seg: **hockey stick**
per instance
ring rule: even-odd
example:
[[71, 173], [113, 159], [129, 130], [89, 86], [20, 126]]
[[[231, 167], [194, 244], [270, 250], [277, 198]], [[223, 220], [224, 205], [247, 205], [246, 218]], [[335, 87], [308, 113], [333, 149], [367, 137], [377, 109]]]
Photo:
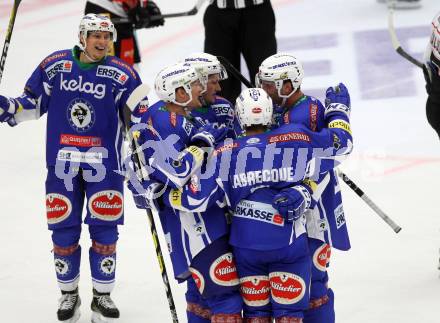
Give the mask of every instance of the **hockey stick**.
[[255, 87], [255, 85], [248, 80], [242, 75], [240, 71], [235, 68], [225, 57], [221, 56], [217, 56], [217, 58], [220, 62], [232, 75], [243, 83], [246, 87], [251, 88]]
[[[180, 17], [196, 15], [203, 4], [206, 0], [197, 0], [197, 2], [193, 8], [188, 11], [167, 14], [155, 15], [150, 17], [151, 21], [154, 21], [162, 19]], [[128, 18], [113, 18], [111, 19], [113, 23], [128, 23], [132, 22], [132, 20]]]
[[[368, 196], [366, 196], [364, 192], [348, 178], [348, 176], [343, 173], [338, 169], [338, 174], [347, 185], [376, 212], [385, 222], [391, 226], [396, 233], [397, 233], [402, 229], [387, 216]], [[225, 58], [221, 56], [217, 56], [219, 60], [229, 72], [241, 81], [245, 86], [249, 87], [253, 87], [253, 84], [242, 75], [240, 71], [239, 71]]]
[[15, 0], [14, 3], [11, 13], [8, 27], [7, 32], [5, 38], [2, 54], [0, 61], [0, 83], [1, 81], [4, 69], [6, 59], [11, 39], [16, 16], [21, 0]]
[[[150, 209], [146, 209], [147, 214], [150, 226], [151, 233], [155, 247], [156, 255], [160, 268], [162, 279], [164, 284], [169, 307], [172, 317], [173, 323], [178, 323], [178, 317], [172, 293], [166, 268], [162, 251], [153, 215]], [[151, 91], [147, 84], [142, 84], [133, 91], [126, 103], [126, 111], [133, 111], [137, 104]], [[134, 162], [138, 168], [138, 170], [141, 174], [141, 179], [144, 178], [141, 160], [138, 151], [139, 147], [136, 140], [131, 135], [130, 131], [128, 131], [133, 149]], [[130, 118], [126, 115], [125, 119], [128, 126]]]
[[400, 232], [402, 228], [398, 225], [377, 206], [359, 187], [345, 174], [338, 170], [338, 174], [341, 179], [371, 208], [394, 230], [394, 232], [398, 233]]
[[394, 25], [394, 18], [395, 0], [388, 0], [387, 4], [388, 6], [388, 28], [391, 39], [392, 44], [397, 53], [399, 54], [413, 64], [419, 67], [419, 68], [423, 68], [423, 63], [422, 63], [413, 57], [407, 52], [403, 49], [397, 37], [397, 36]]

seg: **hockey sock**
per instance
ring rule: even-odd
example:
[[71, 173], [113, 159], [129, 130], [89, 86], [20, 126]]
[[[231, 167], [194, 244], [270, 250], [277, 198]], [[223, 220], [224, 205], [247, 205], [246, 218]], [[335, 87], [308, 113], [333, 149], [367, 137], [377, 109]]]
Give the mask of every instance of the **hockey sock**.
[[89, 250], [89, 258], [92, 277], [93, 287], [100, 293], [110, 293], [113, 289], [115, 281], [116, 261], [116, 244], [106, 245], [101, 244], [95, 241], [94, 240], [92, 246]]
[[78, 285], [80, 268], [81, 254], [81, 247], [77, 244], [68, 247], [64, 247], [54, 246], [54, 262], [56, 274], [59, 286], [62, 291], [72, 291], [76, 289]]

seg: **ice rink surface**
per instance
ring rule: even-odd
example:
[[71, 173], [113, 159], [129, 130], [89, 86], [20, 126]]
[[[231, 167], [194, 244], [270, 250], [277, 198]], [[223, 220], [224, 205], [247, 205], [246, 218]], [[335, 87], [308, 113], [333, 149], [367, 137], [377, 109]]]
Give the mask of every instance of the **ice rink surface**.
[[[385, 7], [373, 0], [273, 0], [277, 21], [277, 34], [280, 50], [291, 52], [303, 61], [305, 69], [304, 92], [323, 97], [325, 88], [342, 81], [348, 86], [352, 99], [352, 126], [355, 138], [355, 152], [342, 168], [357, 184], [404, 229], [397, 235], [345, 185], [341, 183], [352, 245], [350, 252], [333, 251], [330, 270], [330, 285], [336, 294], [336, 314], [338, 323], [439, 323], [440, 281], [437, 268], [440, 244], [440, 208], [438, 204], [438, 183], [440, 179], [440, 141], [426, 122], [424, 80], [421, 71], [396, 54], [392, 48], [387, 32], [387, 12]], [[50, 234], [46, 228], [44, 196], [45, 164], [44, 146], [46, 117], [38, 121], [21, 124], [15, 128], [0, 125], [0, 186], [0, 321], [10, 323], [27, 322], [46, 323], [57, 322], [55, 315], [59, 293], [54, 273]], [[170, 322], [170, 315], [149, 229], [146, 215], [135, 207], [128, 193], [125, 208], [126, 224], [119, 230], [117, 282], [113, 297], [120, 310], [122, 323]], [[77, 39], [77, 29], [85, 1], [75, 0], [23, 0], [19, 11], [0, 89], [2, 95], [19, 96], [28, 77], [43, 58], [55, 50], [72, 47]], [[196, 17], [167, 19], [165, 27], [138, 31], [143, 58], [142, 78], [151, 85], [155, 74], [164, 66], [203, 48], [202, 9]], [[395, 23], [402, 46], [420, 59], [428, 41], [430, 21], [440, 9], [438, 0], [422, 0], [422, 9], [395, 12]], [[82, 275], [80, 293], [83, 301], [81, 322], [90, 322], [91, 284], [87, 253], [83, 252]], [[194, 4], [194, 0], [156, 0], [163, 13], [189, 10]], [[172, 279], [172, 289], [181, 322], [185, 322], [184, 285], [177, 285]], [[12, 0], [0, 0], [0, 41], [3, 42]], [[81, 242], [84, 251], [91, 245], [85, 226]], [[164, 249], [168, 268], [171, 272], [168, 256]]]

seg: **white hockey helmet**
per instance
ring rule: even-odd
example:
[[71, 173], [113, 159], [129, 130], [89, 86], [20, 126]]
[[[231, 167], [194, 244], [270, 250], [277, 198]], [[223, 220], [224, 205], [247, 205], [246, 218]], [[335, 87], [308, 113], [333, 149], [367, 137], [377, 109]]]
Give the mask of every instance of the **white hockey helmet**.
[[244, 90], [243, 90], [239, 96], [236, 100], [236, 104], [235, 109], [237, 118], [241, 127], [244, 129], [247, 127], [254, 125], [259, 125], [268, 126], [272, 124], [273, 105], [272, 100], [269, 96], [263, 89], [259, 88], [249, 88]]
[[[156, 77], [155, 82], [155, 90], [158, 97], [162, 100], [166, 102], [172, 102], [176, 104], [181, 106], [185, 106], [189, 104], [192, 100], [192, 94], [191, 87], [192, 83], [196, 81], [200, 81], [200, 77], [195, 68], [186, 64], [178, 63], [173, 65], [166, 67], [159, 72]], [[182, 103], [176, 101], [176, 90], [181, 87], [184, 89], [189, 96], [189, 101]]]
[[195, 68], [200, 75], [200, 79], [205, 91], [208, 81], [209, 75], [218, 74], [221, 81], [222, 80], [227, 79], [228, 76], [226, 70], [217, 58], [216, 56], [206, 53], [195, 53], [186, 57], [183, 61], [184, 63], [189, 65]]
[[[261, 64], [258, 72], [255, 78], [256, 86], [261, 88], [261, 82], [266, 81], [275, 83], [275, 86], [278, 91], [279, 97], [287, 99], [300, 88], [304, 74], [304, 71], [302, 65], [297, 58], [290, 54], [286, 53], [278, 53], [266, 58]], [[285, 80], [290, 80], [294, 90], [288, 95], [282, 95], [281, 90]]]
[[440, 13], [438, 13], [434, 18], [432, 22], [432, 32], [430, 41], [432, 52], [437, 59], [440, 60]]
[[[79, 39], [79, 46], [81, 50], [85, 50], [86, 42], [87, 37], [89, 32], [97, 31], [110, 32], [113, 42], [116, 42], [117, 38], [117, 33], [115, 28], [109, 17], [102, 15], [95, 14], [89, 13], [82, 18], [79, 27], [78, 35]], [[82, 45], [81, 41], [84, 43]]]

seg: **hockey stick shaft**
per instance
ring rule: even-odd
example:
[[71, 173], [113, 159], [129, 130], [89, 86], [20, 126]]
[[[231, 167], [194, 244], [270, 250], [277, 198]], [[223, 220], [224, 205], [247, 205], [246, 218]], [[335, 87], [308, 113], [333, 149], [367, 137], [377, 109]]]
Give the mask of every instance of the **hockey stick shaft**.
[[357, 186], [347, 175], [339, 171], [338, 174], [341, 179], [368, 205], [372, 209], [394, 230], [394, 232], [398, 233], [400, 232], [402, 228], [398, 225], [384, 212]]
[[[340, 171], [338, 171], [339, 176], [343, 179], [344, 183], [345, 183], [363, 200], [389, 225], [391, 226], [396, 233], [397, 233], [402, 229], [392, 220], [371, 200], [354, 182], [349, 179], [347, 175], [346, 175]], [[217, 56], [219, 60], [228, 71], [242, 82], [245, 86], [250, 87], [255, 86], [248, 80], [225, 58], [221, 56]]]
[[[194, 7], [188, 11], [174, 13], [155, 15], [150, 17], [151, 21], [154, 21], [162, 19], [171, 18], [182, 17], [196, 15], [203, 4], [206, 0], [198, 0]], [[128, 23], [133, 22], [128, 18], [112, 18], [112, 22], [115, 23]]]
[[419, 68], [423, 68], [423, 63], [422, 63], [413, 57], [407, 52], [403, 49], [397, 37], [396, 31], [394, 25], [394, 7], [395, 1], [390, 0], [392, 1], [388, 1], [388, 28], [392, 44], [397, 53], [406, 59], [413, 64], [419, 67]]
[[5, 63], [10, 43], [14, 26], [15, 22], [16, 15], [18, 10], [18, 8], [21, 2], [21, 0], [15, 0], [14, 3], [11, 13], [7, 31], [5, 38], [4, 44], [0, 61], [0, 83], [1, 81], [5, 65]]
[[[173, 296], [172, 293], [161, 247], [156, 228], [154, 217], [150, 209], [146, 209], [151, 233], [155, 247], [155, 250], [161, 273], [161, 276], [164, 284], [169, 307], [173, 322], [174, 323], [179, 323]], [[128, 99], [126, 105], [126, 111], [132, 111], [135, 107], [150, 91], [149, 85], [143, 84], [136, 89], [135, 89]], [[133, 161], [141, 175], [141, 179], [145, 178], [139, 153], [139, 147], [137, 142], [131, 135], [130, 131], [128, 131], [132, 145], [134, 160]], [[128, 128], [130, 118], [127, 112], [125, 119]]]
[[221, 56], [217, 56], [217, 58], [220, 62], [232, 75], [243, 83], [246, 87], [251, 88], [255, 87], [253, 83], [252, 83], [243, 76], [240, 71], [231, 64], [225, 57]]

